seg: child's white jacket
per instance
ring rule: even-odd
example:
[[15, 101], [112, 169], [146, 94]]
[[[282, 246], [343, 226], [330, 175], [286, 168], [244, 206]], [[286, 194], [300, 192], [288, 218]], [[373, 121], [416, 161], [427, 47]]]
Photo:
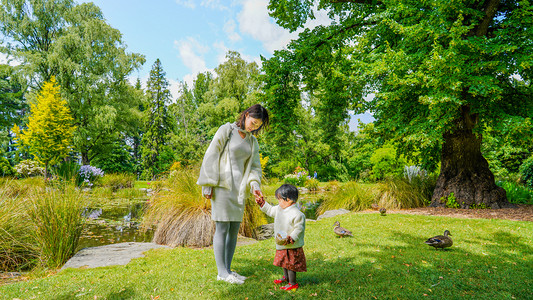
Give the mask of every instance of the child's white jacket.
[[304, 246], [305, 223], [306, 219], [304, 214], [300, 211], [296, 205], [292, 205], [284, 209], [278, 205], [274, 206], [265, 201], [265, 202], [261, 210], [268, 215], [274, 218], [274, 235], [281, 231], [285, 232], [294, 240], [294, 244], [280, 245], [276, 244], [276, 249], [278, 250], [298, 248]]

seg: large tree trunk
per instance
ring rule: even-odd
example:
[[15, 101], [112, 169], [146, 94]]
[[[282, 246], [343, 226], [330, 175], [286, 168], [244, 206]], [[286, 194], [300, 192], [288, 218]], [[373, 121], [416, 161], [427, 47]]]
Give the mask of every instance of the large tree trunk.
[[444, 207], [448, 198], [452, 193], [461, 208], [482, 207], [492, 208], [494, 209], [515, 206], [508, 202], [505, 190], [497, 186], [495, 182], [493, 173], [490, 171], [488, 163], [481, 153], [481, 135], [477, 135], [473, 132], [473, 128], [477, 122], [477, 115], [471, 114], [469, 108], [465, 106], [462, 109], [462, 115], [457, 121], [455, 131], [444, 134], [444, 141], [441, 158], [441, 168], [439, 177], [437, 181], [430, 206], [437, 207]]

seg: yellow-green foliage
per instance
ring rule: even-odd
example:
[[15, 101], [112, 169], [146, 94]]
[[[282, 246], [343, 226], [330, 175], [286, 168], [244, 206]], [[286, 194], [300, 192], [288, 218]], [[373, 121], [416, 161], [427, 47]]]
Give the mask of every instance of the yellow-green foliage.
[[318, 214], [323, 214], [325, 211], [338, 209], [342, 208], [353, 211], [360, 211], [369, 208], [375, 197], [375, 192], [372, 185], [358, 183], [356, 182], [348, 182], [339, 188], [322, 203], [318, 209]]
[[45, 82], [42, 87], [41, 91], [37, 97], [37, 104], [31, 104], [27, 128], [23, 131], [16, 125], [13, 127], [18, 143], [29, 147], [30, 152], [34, 155], [37, 160], [47, 166], [56, 164], [67, 155], [73, 142], [73, 133], [75, 129], [73, 125], [73, 119], [67, 106], [66, 101], [61, 98], [59, 88], [54, 77], [52, 77], [49, 82]]

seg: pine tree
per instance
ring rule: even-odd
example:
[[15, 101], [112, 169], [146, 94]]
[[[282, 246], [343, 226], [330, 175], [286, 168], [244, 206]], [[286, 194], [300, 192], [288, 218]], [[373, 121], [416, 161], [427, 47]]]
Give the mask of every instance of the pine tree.
[[30, 115], [28, 121], [27, 127], [23, 132], [16, 124], [13, 128], [13, 132], [17, 135], [16, 138], [21, 145], [28, 146], [31, 154], [35, 156], [35, 159], [45, 165], [45, 176], [47, 176], [49, 166], [57, 164], [62, 159], [66, 157], [71, 149], [73, 142], [73, 133], [75, 129], [70, 111], [65, 100], [61, 98], [59, 88], [53, 75], [49, 81], [44, 83], [40, 92], [37, 96], [37, 103], [30, 106]]
[[142, 177], [146, 179], [152, 179], [164, 171], [173, 160], [172, 153], [168, 145], [169, 135], [172, 130], [172, 123], [168, 113], [168, 107], [171, 97], [170, 92], [168, 88], [169, 84], [165, 77], [165, 73], [158, 58], [154, 64], [150, 73], [150, 77], [147, 82], [147, 96], [148, 100], [145, 106], [144, 117], [144, 132], [142, 140], [142, 156], [143, 172]]

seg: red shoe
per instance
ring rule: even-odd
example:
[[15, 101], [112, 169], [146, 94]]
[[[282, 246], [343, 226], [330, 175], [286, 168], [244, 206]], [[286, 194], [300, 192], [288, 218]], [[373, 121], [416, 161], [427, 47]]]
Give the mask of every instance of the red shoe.
[[293, 285], [289, 283], [287, 285], [280, 287], [280, 289], [287, 290], [287, 291], [295, 289], [298, 289], [299, 287], [299, 285], [297, 283]]
[[280, 279], [278, 279], [274, 280], [275, 285], [276, 284], [280, 284], [287, 281], [287, 280], [284, 276]]

